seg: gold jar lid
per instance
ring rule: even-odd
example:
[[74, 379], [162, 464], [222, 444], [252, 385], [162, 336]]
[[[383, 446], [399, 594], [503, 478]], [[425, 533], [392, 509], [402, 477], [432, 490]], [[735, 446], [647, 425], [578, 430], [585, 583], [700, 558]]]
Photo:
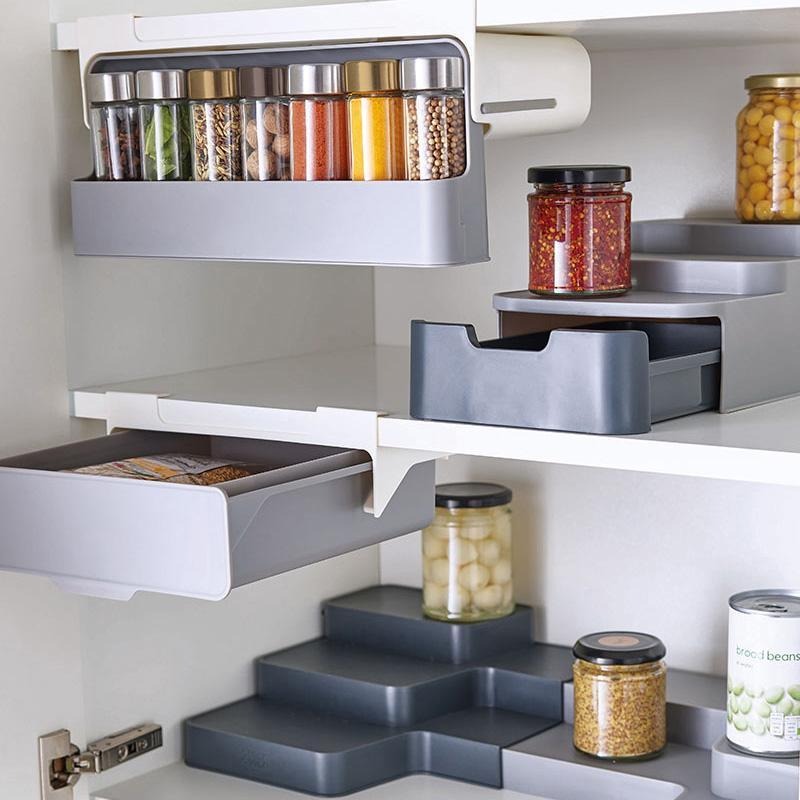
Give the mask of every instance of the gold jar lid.
[[364, 93], [399, 90], [400, 85], [399, 76], [399, 66], [397, 61], [392, 59], [383, 59], [379, 60], [367, 60], [346, 62], [344, 66], [345, 80], [345, 90], [350, 93]]
[[800, 74], [762, 74], [749, 76], [745, 81], [745, 89], [749, 90], [760, 89], [800, 89]]
[[187, 75], [188, 85], [188, 95], [190, 99], [198, 99], [203, 100], [236, 98], [238, 94], [236, 69], [223, 68], [225, 69], [197, 69], [189, 70]]

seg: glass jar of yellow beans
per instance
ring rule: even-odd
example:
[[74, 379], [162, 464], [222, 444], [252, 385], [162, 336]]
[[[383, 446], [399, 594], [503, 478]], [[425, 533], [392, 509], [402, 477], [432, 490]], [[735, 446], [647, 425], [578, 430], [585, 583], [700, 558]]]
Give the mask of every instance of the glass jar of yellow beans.
[[436, 486], [436, 513], [433, 523], [423, 531], [423, 612], [428, 617], [449, 622], [474, 622], [506, 616], [514, 611], [511, 552], [511, 490], [501, 485], [489, 483], [453, 483]]
[[737, 116], [737, 162], [736, 213], [741, 221], [751, 223], [800, 222], [800, 74], [751, 75], [744, 83], [749, 93], [749, 102]]

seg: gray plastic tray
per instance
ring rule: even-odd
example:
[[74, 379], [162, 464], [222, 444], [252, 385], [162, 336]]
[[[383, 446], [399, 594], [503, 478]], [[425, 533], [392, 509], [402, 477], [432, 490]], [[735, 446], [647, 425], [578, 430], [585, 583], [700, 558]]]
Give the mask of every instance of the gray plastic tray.
[[[461, 177], [433, 181], [241, 182], [105, 182], [88, 179], [71, 182], [74, 249], [77, 255], [156, 257], [300, 263], [412, 266], [442, 266], [488, 261], [485, 176], [482, 127], [467, 119], [467, 169]], [[302, 62], [437, 55], [461, 55], [469, 69], [467, 51], [456, 41], [432, 39], [428, 41], [388, 42], [308, 48], [281, 48], [213, 53], [156, 54], [99, 59], [92, 71], [283, 64]]]
[[[316, 640], [258, 660], [258, 695], [186, 721], [185, 756], [188, 765], [317, 794], [330, 795], [348, 793], [413, 772], [427, 772], [498, 787], [502, 785], [501, 749], [558, 724], [562, 718], [563, 683], [571, 679], [572, 654], [567, 648], [532, 643], [532, 610], [519, 606], [511, 621], [496, 620], [464, 626], [430, 622], [420, 615], [421, 593], [414, 589], [387, 586], [374, 588], [332, 601], [326, 608], [326, 627], [337, 637]], [[418, 633], [415, 657], [400, 654], [390, 640], [396, 630], [398, 640], [410, 641]], [[454, 643], [450, 630], [469, 626], [472, 644]], [[377, 648], [354, 643], [367, 640], [374, 632]], [[471, 652], [483, 651], [475, 660], [459, 662]], [[475, 645], [484, 636], [486, 645]], [[452, 662], [443, 657], [449, 650]]]
[[652, 323], [622, 322], [536, 333], [479, 343], [472, 326], [413, 321], [411, 329], [411, 417], [422, 419], [465, 422], [605, 434], [633, 434], [647, 432], [653, 422], [717, 407], [719, 400], [720, 326], [685, 323]]
[[[366, 452], [317, 446], [235, 438], [129, 431], [0, 461], [0, 506], [3, 510], [0, 568], [46, 575], [64, 589], [125, 600], [139, 589], [215, 600], [223, 598], [234, 587], [376, 543], [427, 525], [433, 515], [434, 461], [412, 467], [381, 518], [363, 510], [371, 488], [371, 462]], [[204, 454], [268, 466], [267, 471], [242, 479], [207, 487], [78, 474], [61, 471], [133, 456], [173, 452]]]

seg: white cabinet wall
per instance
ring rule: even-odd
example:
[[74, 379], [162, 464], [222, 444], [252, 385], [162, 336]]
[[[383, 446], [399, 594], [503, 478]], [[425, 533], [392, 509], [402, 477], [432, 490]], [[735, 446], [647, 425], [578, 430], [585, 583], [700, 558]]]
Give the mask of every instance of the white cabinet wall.
[[[0, 68], [21, 80], [4, 83], [4, 125], [0, 126], [2, 283], [0, 298], [0, 454], [8, 455], [84, 435], [93, 427], [69, 421], [67, 388], [376, 342], [406, 344], [411, 317], [473, 322], [486, 337], [495, 329], [491, 292], [525, 286], [525, 169], [534, 162], [616, 161], [633, 165], [636, 218], [713, 213], [729, 209], [733, 115], [745, 98], [740, 84], [747, 73], [798, 69], [796, 48], [788, 45], [594, 54], [594, 109], [586, 126], [572, 134], [513, 140], [486, 146], [492, 263], [473, 267], [423, 271], [319, 268], [74, 258], [70, 253], [68, 178], [88, 172], [88, 135], [82, 126], [76, 57], [51, 51], [48, 21], [100, 13], [176, 13], [291, 4], [274, 2], [50, 0], [8, 3], [0, 33]], [[140, 596], [125, 604], [67, 596], [40, 578], [0, 573], [0, 748], [6, 764], [0, 774], [0, 797], [27, 800], [38, 797], [35, 736], [58, 726], [70, 727], [78, 744], [148, 717], [164, 723], [166, 746], [156, 754], [80, 784], [76, 796], [180, 758], [179, 722], [186, 716], [244, 695], [253, 687], [252, 658], [318, 634], [320, 600], [378, 581], [418, 581], [418, 539], [413, 536], [381, 546], [381, 570], [376, 547], [237, 590], [219, 605], [170, 597]], [[541, 638], [564, 644], [590, 629], [617, 625], [648, 629], [667, 640], [671, 663], [688, 669], [722, 671], [726, 596], [735, 589], [793, 583], [796, 490], [462, 457], [442, 465], [440, 478], [478, 477], [499, 480], [515, 488], [517, 599], [535, 604]]]

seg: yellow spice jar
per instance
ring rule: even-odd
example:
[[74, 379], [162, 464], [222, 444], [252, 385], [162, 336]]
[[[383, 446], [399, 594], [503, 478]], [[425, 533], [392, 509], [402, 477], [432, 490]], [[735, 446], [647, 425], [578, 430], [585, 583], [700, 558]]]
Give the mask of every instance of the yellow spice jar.
[[744, 82], [751, 98], [737, 118], [736, 214], [742, 222], [800, 222], [800, 74], [751, 75]]
[[665, 647], [658, 638], [643, 633], [611, 631], [587, 635], [578, 640], [573, 649], [576, 659], [573, 666], [574, 698], [574, 747], [587, 754], [609, 760], [641, 760], [657, 756], [666, 747], [666, 667], [664, 663]]
[[350, 178], [357, 181], [378, 180], [400, 180], [406, 178], [404, 138], [403, 103], [400, 91], [399, 66], [396, 60], [384, 59], [346, 62], [344, 66], [350, 141]]

